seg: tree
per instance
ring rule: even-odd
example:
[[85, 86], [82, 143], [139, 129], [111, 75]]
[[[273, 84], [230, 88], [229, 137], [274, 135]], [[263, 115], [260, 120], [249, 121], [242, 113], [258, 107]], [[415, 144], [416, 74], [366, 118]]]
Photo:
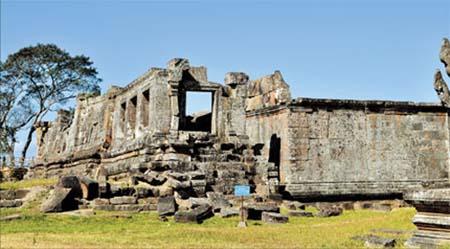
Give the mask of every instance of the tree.
[[0, 154], [3, 155], [7, 154], [9, 159], [9, 165], [14, 167], [15, 161], [15, 153], [16, 133], [30, 122], [32, 115], [32, 111], [28, 108], [27, 99], [28, 99], [25, 94], [25, 82], [11, 74], [5, 69], [4, 64], [0, 62]]
[[7, 60], [3, 63], [3, 70], [7, 76], [1, 81], [5, 80], [7, 86], [12, 87], [17, 80], [23, 87], [24, 91], [19, 94], [19, 98], [14, 106], [19, 108], [8, 113], [8, 119], [13, 123], [17, 121], [10, 119], [14, 116], [19, 116], [24, 117], [19, 112], [29, 113], [30, 117], [28, 122], [29, 126], [25, 143], [21, 153], [21, 166], [23, 166], [25, 158], [35, 130], [35, 125], [39, 123], [46, 114], [53, 111], [67, 104], [69, 100], [74, 99], [78, 93], [85, 92], [98, 94], [100, 90], [98, 83], [102, 80], [97, 77], [97, 70], [92, 66], [93, 62], [87, 57], [83, 55], [72, 56], [67, 52], [52, 44], [37, 44], [39, 45], [22, 48], [17, 52], [8, 56]]

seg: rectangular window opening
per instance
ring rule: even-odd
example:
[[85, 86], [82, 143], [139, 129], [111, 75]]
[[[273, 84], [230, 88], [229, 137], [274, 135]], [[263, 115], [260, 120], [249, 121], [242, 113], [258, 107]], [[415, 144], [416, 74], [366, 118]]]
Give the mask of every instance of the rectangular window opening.
[[128, 109], [128, 118], [129, 130], [133, 135], [135, 130], [136, 124], [136, 112], [137, 100], [137, 96], [134, 96], [134, 97], [130, 99], [130, 103]]
[[149, 123], [149, 101], [150, 97], [149, 94], [149, 90], [147, 90], [142, 93], [141, 111], [142, 115], [142, 126], [144, 127], [148, 127]]
[[186, 104], [185, 109], [184, 122], [180, 122], [181, 126], [182, 124], [181, 130], [194, 131], [200, 131], [211, 132], [212, 113], [213, 93], [211, 92], [204, 92], [186, 91]]
[[126, 102], [123, 102], [120, 106], [120, 128], [123, 133], [125, 133], [126, 128], [125, 124], [126, 120]]

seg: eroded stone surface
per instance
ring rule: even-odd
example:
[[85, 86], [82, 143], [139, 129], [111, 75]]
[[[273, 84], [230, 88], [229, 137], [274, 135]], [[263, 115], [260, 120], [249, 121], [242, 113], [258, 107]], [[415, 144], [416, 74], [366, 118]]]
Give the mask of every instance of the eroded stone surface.
[[[102, 96], [79, 95], [75, 112], [60, 111], [55, 121], [37, 124], [38, 154], [29, 176], [42, 177], [73, 175], [90, 177], [98, 181], [100, 197], [131, 195], [141, 198], [175, 195], [177, 199], [204, 198], [207, 191], [228, 195], [233, 194], [233, 185], [249, 183], [256, 194], [275, 197], [306, 198], [399, 195], [407, 189], [440, 184], [449, 180], [449, 135], [448, 108], [438, 103], [433, 104], [390, 101], [374, 101], [291, 98], [289, 86], [279, 71], [257, 79], [250, 79], [246, 73], [232, 72], [225, 76], [224, 84], [208, 81], [206, 67], [192, 66], [187, 59], [177, 58], [168, 62], [167, 68], [152, 68], [125, 87], [112, 87]], [[188, 91], [210, 92], [212, 101], [211, 111], [189, 115], [185, 112]], [[112, 182], [130, 182], [129, 189], [115, 187]], [[440, 56], [447, 62], [448, 53], [445, 43]]]
[[183, 223], [202, 223], [204, 220], [214, 216], [211, 205], [201, 205], [196, 207], [191, 210], [185, 211], [180, 211], [176, 212], [174, 218], [176, 222]]
[[405, 200], [414, 206], [418, 212], [413, 218], [413, 222], [416, 226], [418, 230], [414, 232], [412, 238], [409, 239], [406, 244], [410, 246], [414, 246], [431, 247], [445, 245], [450, 245], [450, 187], [445, 188], [410, 192], [405, 194]]
[[77, 192], [72, 189], [73, 188], [56, 187], [51, 193], [49, 197], [42, 203], [41, 208], [41, 212], [47, 213], [48, 212], [57, 212], [68, 211], [78, 209], [78, 201], [75, 200]]
[[278, 213], [270, 212], [262, 212], [262, 221], [268, 223], [272, 224], [276, 224], [287, 223], [289, 219], [288, 217]]

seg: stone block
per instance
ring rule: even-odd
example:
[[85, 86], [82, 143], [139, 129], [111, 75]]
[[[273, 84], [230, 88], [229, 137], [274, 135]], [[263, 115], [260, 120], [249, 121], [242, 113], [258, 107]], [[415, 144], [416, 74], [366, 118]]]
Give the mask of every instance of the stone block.
[[262, 216], [261, 217], [263, 222], [272, 224], [276, 224], [287, 223], [289, 219], [288, 217], [283, 215], [279, 213], [269, 212], [262, 212]]
[[177, 206], [175, 200], [176, 199], [172, 196], [167, 196], [165, 197], [159, 197], [158, 199], [157, 210], [159, 215], [162, 216], [168, 216], [173, 215], [176, 211]]
[[76, 195], [76, 192], [71, 188], [56, 187], [51, 193], [48, 199], [44, 201], [42, 205], [40, 210], [45, 213], [52, 212], [57, 212], [68, 211], [78, 209], [78, 203], [75, 199]]
[[22, 200], [18, 199], [14, 199], [16, 200], [0, 200], [0, 208], [7, 208], [20, 207], [22, 204]]
[[61, 177], [56, 185], [58, 187], [67, 188], [71, 188], [72, 190], [72, 194], [76, 196], [81, 198], [83, 196], [79, 178], [76, 176], [64, 176], [62, 177]]
[[206, 195], [210, 204], [212, 205], [214, 213], [215, 212], [217, 212], [224, 208], [226, 208], [231, 207], [231, 203], [226, 199], [222, 193], [208, 192], [207, 191]]
[[309, 212], [301, 210], [291, 210], [289, 211], [288, 212], [288, 216], [299, 217], [313, 217], [313, 213], [311, 212]]
[[235, 208], [221, 208], [220, 211], [220, 215], [222, 218], [226, 218], [230, 217], [239, 216], [240, 214], [240, 213], [239, 209]]
[[85, 176], [79, 178], [80, 188], [81, 186], [82, 195], [83, 199], [90, 200], [91, 200], [98, 197], [99, 195], [99, 186], [98, 182]]
[[96, 198], [98, 199], [94, 199], [93, 202], [94, 205], [109, 205], [110, 203], [109, 199], [103, 198]]
[[262, 216], [262, 213], [265, 212], [279, 213], [280, 209], [279, 208], [276, 204], [264, 203], [255, 203], [253, 204], [247, 205], [246, 209], [247, 213], [247, 219], [254, 220], [261, 220]]
[[110, 203], [113, 205], [131, 204], [136, 204], [137, 202], [137, 201], [136, 197], [126, 196], [120, 196], [118, 197], [114, 197], [110, 199]]
[[333, 206], [329, 206], [327, 207], [321, 207], [319, 210], [319, 211], [316, 216], [319, 217], [325, 217], [338, 216], [342, 214], [343, 213], [343, 209], [339, 207]]
[[175, 222], [184, 223], [202, 223], [204, 220], [214, 216], [214, 215], [212, 211], [212, 207], [209, 205], [201, 205], [191, 210], [185, 211], [180, 211], [176, 212], [174, 217], [175, 221]]

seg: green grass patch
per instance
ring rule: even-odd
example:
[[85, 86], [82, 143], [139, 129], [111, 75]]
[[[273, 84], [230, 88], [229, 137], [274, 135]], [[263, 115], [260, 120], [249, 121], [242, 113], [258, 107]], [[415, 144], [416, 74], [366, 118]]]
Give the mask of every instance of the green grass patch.
[[[0, 222], [1, 244], [4, 248], [30, 247], [45, 248], [180, 248], [329, 248], [362, 248], [364, 243], [350, 239], [354, 236], [370, 234], [375, 234], [380, 236], [397, 238], [397, 247], [402, 248], [405, 241], [415, 228], [411, 220], [416, 211], [412, 208], [402, 208], [387, 212], [383, 212], [367, 210], [345, 211], [343, 215], [335, 217], [323, 218], [290, 217], [289, 223], [280, 225], [270, 225], [257, 221], [249, 221], [248, 228], [237, 228], [238, 217], [223, 219], [217, 216], [207, 220], [202, 224], [183, 224], [175, 223], [171, 217], [168, 222], [159, 222], [156, 212], [146, 212], [135, 214], [130, 218], [111, 218], [111, 212], [97, 212], [95, 216], [89, 217], [73, 217], [55, 214], [44, 215], [30, 209], [23, 213], [25, 219], [7, 222]], [[387, 229], [407, 231], [399, 236], [375, 231], [382, 228]], [[22, 212], [18, 208], [15, 212]]]
[[40, 179], [30, 179], [18, 181], [8, 181], [0, 183], [0, 189], [4, 190], [7, 189], [18, 189], [29, 188], [37, 186], [50, 186], [56, 184], [56, 183], [58, 179], [56, 178], [44, 178]]

